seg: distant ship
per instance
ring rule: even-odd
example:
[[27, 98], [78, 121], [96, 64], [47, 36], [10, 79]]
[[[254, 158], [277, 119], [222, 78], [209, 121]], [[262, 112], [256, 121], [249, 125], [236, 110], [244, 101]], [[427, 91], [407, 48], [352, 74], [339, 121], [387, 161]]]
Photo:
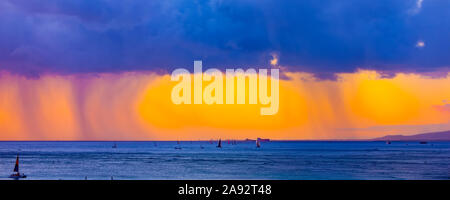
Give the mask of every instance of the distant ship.
[[28, 177], [26, 175], [22, 173], [23, 174], [20, 174], [19, 169], [19, 155], [17, 155], [15, 166], [13, 171], [16, 172], [12, 174], [8, 177], [11, 178], [17, 179], [20, 178], [24, 178]]
[[270, 139], [264, 138], [257, 138], [256, 140], [247, 138], [248, 139], [243, 140], [246, 142], [249, 142], [259, 140], [262, 142], [270, 142]]
[[221, 148], [222, 147], [221, 143], [221, 139], [219, 139], [218, 143], [217, 148]]

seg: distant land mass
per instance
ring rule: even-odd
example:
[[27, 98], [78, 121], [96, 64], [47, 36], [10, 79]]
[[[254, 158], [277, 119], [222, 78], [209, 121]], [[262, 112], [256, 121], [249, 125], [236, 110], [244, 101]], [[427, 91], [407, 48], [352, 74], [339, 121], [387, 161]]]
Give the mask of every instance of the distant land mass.
[[450, 141], [450, 130], [448, 131], [439, 132], [425, 133], [407, 136], [401, 135], [389, 135], [382, 137], [372, 139], [372, 140], [379, 141], [388, 141], [386, 140], [393, 141]]

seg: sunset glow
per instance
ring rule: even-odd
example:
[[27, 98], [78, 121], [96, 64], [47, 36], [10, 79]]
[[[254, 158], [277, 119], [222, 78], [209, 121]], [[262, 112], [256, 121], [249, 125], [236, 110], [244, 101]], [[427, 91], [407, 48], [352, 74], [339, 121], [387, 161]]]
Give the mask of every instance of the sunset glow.
[[[449, 4], [446, 0], [376, 1], [347, 0], [343, 2], [331, 0], [317, 1], [197, 1], [104, 1], [49, 1], [1, 0], [0, 6], [0, 140], [192, 140], [264, 138], [287, 140], [366, 139], [392, 134], [408, 135], [436, 131], [450, 130], [450, 69]], [[227, 104], [226, 88], [222, 91], [224, 97], [212, 98], [216, 91], [212, 84], [221, 85], [216, 76], [205, 76], [201, 86], [192, 78], [202, 90], [191, 88], [191, 105], [183, 98], [173, 98], [179, 82], [170, 80], [177, 69], [188, 69], [182, 72], [188, 77], [195, 77], [208, 70], [214, 74], [225, 73], [229, 69], [255, 69], [261, 81], [260, 69], [277, 75], [268, 87], [279, 89], [279, 99], [265, 94], [266, 89], [258, 86], [258, 95], [249, 95], [248, 91], [256, 92], [248, 83], [245, 87], [246, 95], [257, 98], [257, 104]], [[202, 63], [202, 70], [196, 71], [195, 63]], [[223, 76], [223, 86], [228, 84]]]
[[258, 111], [262, 105], [224, 105], [174, 105], [170, 99], [170, 91], [177, 82], [170, 82], [170, 75], [160, 75], [153, 73], [132, 73], [73, 75], [46, 75], [33, 79], [2, 72], [0, 82], [0, 140], [188, 140], [224, 138], [240, 139], [262, 137], [274, 139], [352, 139], [371, 138], [388, 134], [411, 134], [423, 131], [436, 131], [449, 129], [450, 114], [447, 103], [450, 98], [450, 77], [432, 78], [415, 74], [398, 74], [392, 78], [384, 78], [376, 71], [359, 71], [355, 73], [340, 73], [337, 80], [319, 80], [306, 73], [286, 73], [287, 79], [280, 80], [280, 111], [274, 116], [261, 116]]

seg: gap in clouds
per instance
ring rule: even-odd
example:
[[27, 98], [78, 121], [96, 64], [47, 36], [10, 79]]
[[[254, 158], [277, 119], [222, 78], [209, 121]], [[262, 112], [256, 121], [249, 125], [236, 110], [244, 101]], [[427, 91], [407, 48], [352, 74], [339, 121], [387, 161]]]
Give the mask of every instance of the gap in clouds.
[[[169, 75], [160, 75], [153, 73], [102, 73], [94, 75], [83, 74], [73, 75], [44, 75], [36, 79], [30, 79], [2, 71], [0, 81], [0, 140], [175, 140], [210, 139], [214, 137], [243, 139], [260, 137], [276, 139], [364, 139], [382, 136], [387, 133], [411, 134], [411, 130], [406, 125], [415, 125], [431, 129], [437, 124], [447, 124], [450, 120], [450, 116], [447, 111], [449, 94], [441, 91], [450, 91], [450, 77], [428, 78], [414, 74], [399, 74], [395, 77], [385, 78], [375, 71], [359, 71], [355, 73], [340, 73], [336, 81], [316, 79], [312, 74], [292, 72], [287, 73], [288, 79], [280, 79], [280, 101], [278, 114], [271, 116], [261, 116], [259, 112], [262, 105], [174, 105], [170, 99], [171, 91], [176, 82], [172, 82]], [[367, 127], [394, 127], [395, 129], [382, 129], [372, 130]]]

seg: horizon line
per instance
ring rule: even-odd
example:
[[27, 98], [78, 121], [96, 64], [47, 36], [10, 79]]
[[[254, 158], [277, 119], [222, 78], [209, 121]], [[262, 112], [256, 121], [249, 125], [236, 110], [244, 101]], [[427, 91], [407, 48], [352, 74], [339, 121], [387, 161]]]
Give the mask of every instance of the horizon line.
[[[398, 141], [403, 142], [403, 141], [407, 142], [411, 142], [418, 141], [416, 142], [425, 141], [438, 141], [442, 142], [449, 141], [450, 143], [450, 140], [429, 139], [429, 140], [406, 139], [402, 140], [385, 140], [377, 138], [371, 139], [325, 139], [323, 140], [317, 139], [287, 140], [277, 140], [261, 141], [264, 142], [378, 142], [389, 141], [394, 142]], [[217, 142], [217, 140], [0, 140], [0, 142], [178, 142], [211, 142], [209, 141]], [[256, 141], [256, 139], [251, 139], [247, 140], [229, 140], [232, 141], [237, 141], [241, 142], [252, 141]], [[226, 139], [221, 142], [227, 141]]]

